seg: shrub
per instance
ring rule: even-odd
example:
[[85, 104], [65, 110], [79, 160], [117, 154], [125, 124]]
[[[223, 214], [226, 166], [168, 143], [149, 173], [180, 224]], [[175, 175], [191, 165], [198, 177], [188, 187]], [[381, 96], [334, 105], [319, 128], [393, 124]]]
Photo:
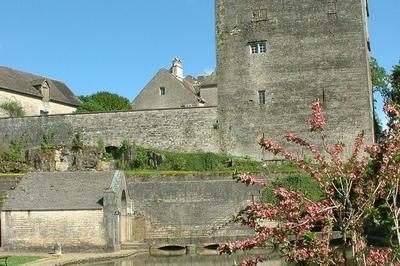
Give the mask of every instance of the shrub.
[[[400, 188], [400, 108], [387, 103], [385, 110], [390, 119], [382, 143], [364, 146], [364, 132], [360, 133], [355, 140], [350, 155], [344, 155], [345, 145], [339, 142], [332, 145], [326, 144], [325, 119], [322, 112], [322, 103], [318, 101], [313, 103], [313, 117], [306, 122], [311, 126], [310, 130], [318, 135], [324, 145], [318, 146], [292, 133], [286, 134], [286, 139], [289, 143], [298, 145], [312, 155], [312, 159], [297, 154], [270, 140], [262, 140], [260, 144], [265, 150], [289, 160], [309, 175], [320, 188], [321, 196], [319, 197], [316, 189], [310, 189], [316, 185], [303, 178], [299, 179], [292, 178], [278, 180], [275, 185], [264, 191], [264, 202], [254, 202], [238, 214], [236, 220], [254, 230], [254, 238], [221, 245], [219, 251], [230, 254], [235, 251], [264, 247], [267, 243], [278, 244], [281, 252], [287, 261], [302, 265], [347, 265], [348, 254], [341, 248], [331, 243], [334, 230], [340, 232], [342, 242], [345, 247], [351, 248], [351, 255], [357, 265], [400, 265], [400, 206], [399, 202]], [[394, 238], [389, 247], [379, 249], [367, 246], [365, 230], [366, 222], [377, 219], [377, 224], [388, 221]], [[238, 174], [234, 178], [249, 185], [269, 186], [265, 181], [249, 174]], [[259, 261], [264, 261], [264, 256], [242, 262], [242, 265], [254, 265]], [[264, 221], [275, 221], [276, 226], [272, 226]], [[272, 188], [275, 199], [271, 200], [266, 197], [271, 197]]]
[[134, 168], [143, 169], [147, 168], [149, 165], [148, 150], [144, 148], [140, 147], [137, 147], [135, 157], [133, 161], [133, 166]]
[[84, 146], [81, 136], [81, 134], [80, 133], [76, 133], [72, 141], [72, 149], [78, 151], [78, 150], [82, 150]]
[[10, 143], [8, 151], [6, 151], [4, 156], [5, 158], [5, 160], [10, 161], [16, 162], [21, 160], [22, 158], [22, 148], [21, 144], [17, 141], [16, 140], [12, 140]]
[[0, 104], [0, 109], [4, 111], [9, 117], [21, 117], [25, 115], [25, 112], [23, 107], [20, 103], [20, 102], [12, 100], [13, 101], [2, 102], [4, 103]]
[[43, 150], [47, 150], [56, 149], [57, 147], [58, 146], [53, 143], [54, 133], [52, 132], [47, 132], [42, 135], [41, 149]]

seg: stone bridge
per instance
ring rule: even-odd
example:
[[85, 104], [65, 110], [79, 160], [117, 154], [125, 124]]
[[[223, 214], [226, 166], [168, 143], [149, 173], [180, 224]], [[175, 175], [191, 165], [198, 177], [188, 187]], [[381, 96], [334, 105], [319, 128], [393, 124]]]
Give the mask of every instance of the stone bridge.
[[138, 177], [128, 177], [128, 189], [134, 202], [133, 235], [134, 241], [141, 242], [146, 242], [152, 246], [178, 245], [182, 246], [195, 245], [208, 245], [245, 238], [252, 234], [247, 228], [232, 222], [233, 215], [246, 206], [258, 195], [260, 187], [251, 187], [235, 182], [230, 175], [187, 175], [185, 176], [161, 176], [148, 178]]

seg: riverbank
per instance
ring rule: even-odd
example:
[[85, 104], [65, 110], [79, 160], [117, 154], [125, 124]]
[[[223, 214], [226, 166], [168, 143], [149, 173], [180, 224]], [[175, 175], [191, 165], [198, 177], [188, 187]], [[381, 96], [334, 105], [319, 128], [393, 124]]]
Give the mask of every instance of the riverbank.
[[69, 253], [63, 254], [59, 256], [55, 256], [51, 254], [41, 253], [28, 253], [6, 252], [0, 252], [0, 255], [19, 256], [34, 256], [41, 257], [43, 258], [23, 265], [26, 266], [60, 266], [77, 265], [85, 263], [92, 262], [110, 260], [130, 257], [135, 255], [147, 253], [147, 250], [121, 250], [114, 252], [90, 253]]

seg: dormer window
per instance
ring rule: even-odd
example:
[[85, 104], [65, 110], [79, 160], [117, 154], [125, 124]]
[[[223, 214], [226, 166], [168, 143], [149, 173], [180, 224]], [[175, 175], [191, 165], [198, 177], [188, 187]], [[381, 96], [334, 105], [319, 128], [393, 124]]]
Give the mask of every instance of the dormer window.
[[42, 79], [33, 80], [32, 82], [31, 82], [34, 87], [39, 91], [42, 96], [42, 101], [47, 103], [48, 102], [50, 101], [49, 85], [47, 80], [44, 78]]
[[249, 43], [250, 50], [251, 54], [253, 54], [266, 53], [267, 49], [266, 45], [266, 41], [261, 41], [257, 42], [253, 42]]
[[164, 96], [166, 94], [166, 90], [165, 87], [160, 87], [159, 90], [160, 96]]

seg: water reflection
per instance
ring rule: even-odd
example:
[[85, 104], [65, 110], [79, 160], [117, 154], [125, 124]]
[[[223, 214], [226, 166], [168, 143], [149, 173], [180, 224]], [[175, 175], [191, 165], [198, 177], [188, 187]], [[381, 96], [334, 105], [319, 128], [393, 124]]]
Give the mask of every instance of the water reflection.
[[[127, 259], [101, 263], [100, 262], [89, 264], [84, 264], [87, 266], [92, 266], [96, 265], [105, 266], [143, 266], [141, 265], [150, 266], [167, 266], [171, 265], [178, 266], [230, 266], [238, 264], [241, 260], [252, 255], [244, 255], [226, 256], [224, 255], [220, 256], [216, 255], [212, 256], [200, 255], [194, 255], [171, 257], [155, 257], [148, 255], [140, 255]], [[263, 266], [277, 266], [286, 265], [276, 256], [267, 262], [261, 263], [258, 265]]]

